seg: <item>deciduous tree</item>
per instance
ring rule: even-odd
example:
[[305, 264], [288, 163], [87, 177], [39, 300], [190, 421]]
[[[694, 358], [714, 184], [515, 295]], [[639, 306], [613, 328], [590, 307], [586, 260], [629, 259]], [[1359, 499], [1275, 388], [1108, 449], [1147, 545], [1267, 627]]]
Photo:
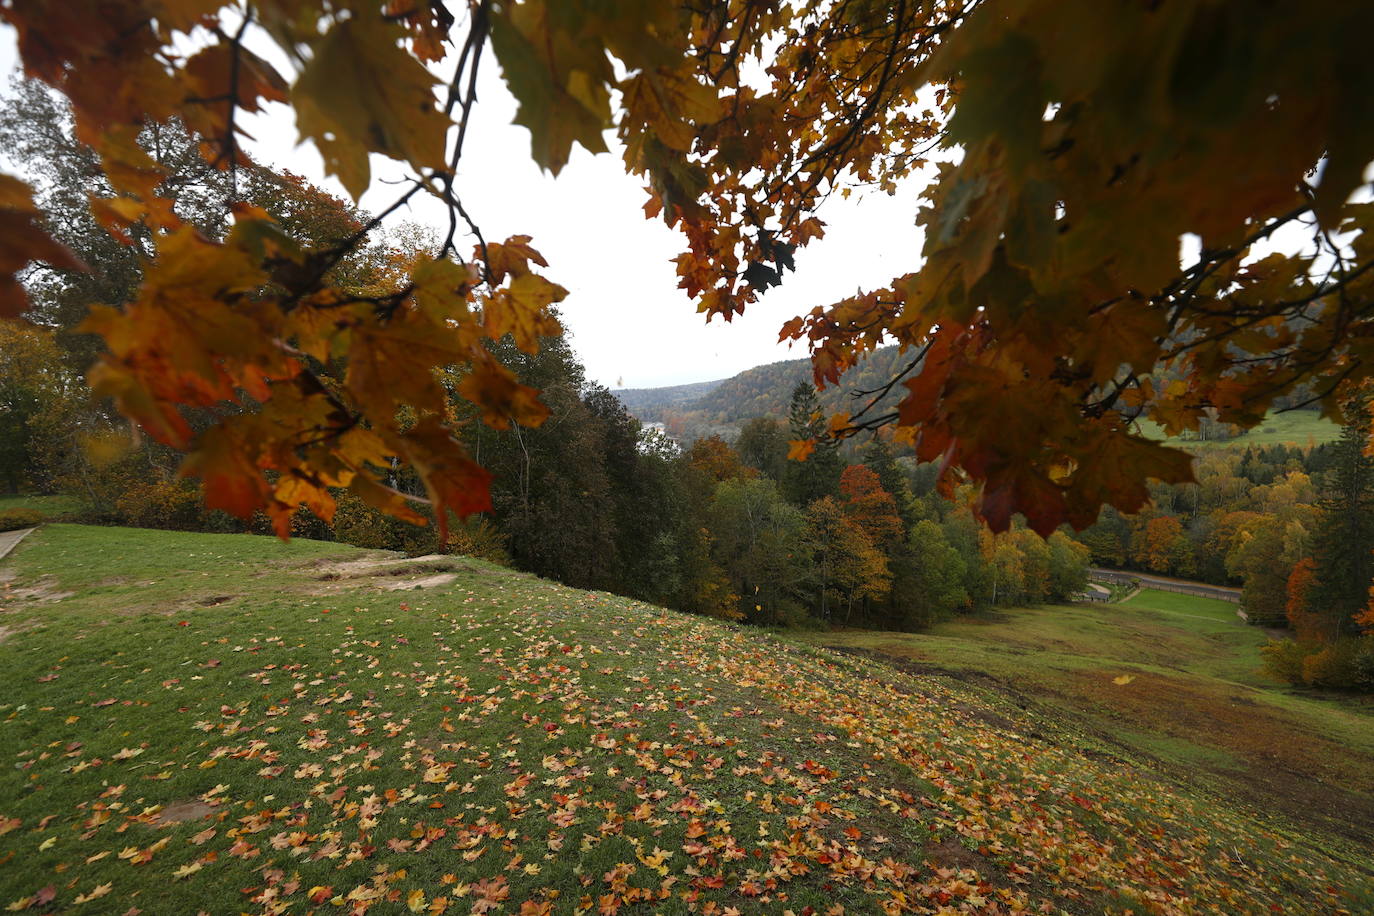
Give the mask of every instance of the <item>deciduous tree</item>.
[[[123, 311], [97, 311], [90, 325], [108, 344], [93, 382], [159, 440], [188, 450], [211, 503], [243, 514], [264, 506], [284, 529], [298, 504], [329, 515], [329, 487], [345, 485], [397, 515], [414, 515], [383, 482], [393, 458], [413, 464], [432, 501], [466, 513], [486, 508], [488, 476], [465, 454], [430, 370], [451, 363], [471, 369], [462, 396], [480, 406], [483, 422], [538, 424], [545, 413], [480, 344], [510, 332], [527, 348], [554, 328], [547, 308], [563, 297], [526, 237], [490, 244], [460, 201], [458, 173], [472, 120], [479, 66], [493, 55], [516, 98], [535, 162], [557, 173], [576, 145], [601, 153], [606, 130], [617, 130], [627, 169], [649, 185], [648, 212], [683, 232], [679, 284], [707, 316], [733, 317], [778, 283], [823, 231], [822, 202], [861, 183], [890, 191], [931, 167], [936, 180], [918, 196], [924, 248], [891, 283], [797, 317], [782, 334], [810, 345], [816, 383], [831, 383], [879, 344], [897, 342], [910, 356], [906, 369], [874, 390], [874, 405], [899, 390], [901, 404], [832, 418], [827, 432], [898, 423], [920, 459], [983, 484], [976, 508], [998, 530], [1021, 511], [1038, 532], [1093, 523], [1103, 502], [1134, 512], [1148, 499], [1147, 479], [1190, 480], [1190, 457], [1138, 436], [1131, 421], [1143, 411], [1175, 434], [1209, 421], [1251, 427], [1280, 399], [1304, 389], [1335, 416], [1343, 397], [1374, 370], [1374, 206], [1358, 196], [1374, 146], [1374, 71], [1366, 48], [1374, 7], [1355, 0], [1313, 0], [1299, 16], [1258, 15], [1238, 2], [1104, 4], [1097, 0], [938, 0], [920, 3], [719, 3], [474, 0], [461, 22], [440, 2], [70, 0], [4, 3], [0, 15], [17, 28], [24, 67], [72, 100], [78, 138], [94, 148], [109, 186], [92, 207], [115, 235], [155, 230], [157, 261]], [[357, 297], [328, 278], [364, 233], [320, 250], [292, 243], [262, 210], [239, 205], [225, 239], [200, 239], [161, 192], [166, 172], [136, 141], [142, 129], [178, 120], [200, 137], [205, 160], [232, 173], [244, 162], [240, 118], [281, 100], [293, 105], [300, 130], [355, 199], [370, 183], [372, 153], [408, 164], [412, 177], [394, 207], [423, 192], [438, 195], [451, 214], [441, 251], [384, 294]], [[21, 181], [0, 181], [0, 311], [15, 315], [28, 301], [14, 277], [32, 259], [71, 269], [78, 262], [38, 226], [33, 200]], [[330, 390], [300, 356], [345, 354], [344, 385]], [[195, 435], [181, 408], [237, 407]], [[252, 49], [271, 41], [293, 65], [288, 79]], [[1196, 254], [1180, 265], [1179, 241], [1193, 236]], [[458, 255], [460, 230], [473, 235], [473, 253]]]

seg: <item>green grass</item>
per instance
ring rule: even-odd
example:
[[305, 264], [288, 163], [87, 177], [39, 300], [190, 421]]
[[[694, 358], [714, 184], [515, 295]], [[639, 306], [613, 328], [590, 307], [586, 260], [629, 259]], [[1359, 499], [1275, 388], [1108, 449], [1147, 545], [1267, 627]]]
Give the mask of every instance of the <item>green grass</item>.
[[1164, 436], [1162, 428], [1148, 420], [1139, 421], [1141, 432], [1148, 438], [1160, 440], [1171, 446], [1192, 450], [1250, 446], [1293, 445], [1304, 447], [1333, 441], [1340, 436], [1340, 426], [1322, 417], [1315, 411], [1302, 410], [1271, 414], [1258, 426], [1232, 439], [1200, 441], [1192, 438]]
[[[407, 561], [332, 544], [53, 524], [31, 536], [0, 569], [0, 680], [0, 907], [99, 913], [375, 912], [612, 913], [798, 913], [841, 905], [850, 913], [936, 909], [1089, 913], [1220, 907], [1221, 912], [1367, 912], [1374, 903], [1374, 874], [1343, 841], [1254, 812], [1107, 747], [1080, 727], [1072, 704], [1021, 709], [994, 682], [950, 679], [562, 586], [461, 557]], [[977, 626], [1019, 633], [1022, 668], [1040, 671], [1046, 644], [1067, 660], [1085, 639], [1116, 655], [1133, 643], [1092, 620], [1028, 611], [1024, 623], [968, 622], [936, 639], [942, 652], [972, 651]], [[1180, 745], [1200, 766], [1233, 766], [1242, 758]], [[1111, 673], [1163, 665], [1141, 647], [1137, 661], [1113, 661]], [[1141, 740], [1163, 749], [1180, 740], [1147, 732]], [[1110, 613], [1157, 619], [1159, 612], [1111, 607]]]
[[1242, 624], [1232, 603], [1145, 588], [1124, 603], [1024, 608], [986, 617], [953, 619], [921, 634], [850, 631], [801, 637], [810, 641], [867, 650], [921, 665], [952, 679], [978, 685], [1059, 716], [1069, 715], [1113, 754], [1140, 755], [1212, 792], [1286, 813], [1295, 823], [1367, 839], [1374, 805], [1374, 706], [1365, 700], [1292, 691], [1262, 674], [1260, 649], [1269, 639], [1262, 630]]
[[1153, 611], [1165, 614], [1179, 614], [1197, 618], [1202, 617], [1228, 625], [1237, 623], [1240, 619], [1238, 615], [1238, 605], [1232, 602], [1151, 588], [1145, 588], [1120, 603], [1133, 611]]
[[0, 495], [0, 512], [13, 509], [29, 509], [41, 512], [49, 519], [58, 519], [74, 516], [81, 511], [81, 502], [73, 496], [65, 495], [19, 494], [21, 495]]

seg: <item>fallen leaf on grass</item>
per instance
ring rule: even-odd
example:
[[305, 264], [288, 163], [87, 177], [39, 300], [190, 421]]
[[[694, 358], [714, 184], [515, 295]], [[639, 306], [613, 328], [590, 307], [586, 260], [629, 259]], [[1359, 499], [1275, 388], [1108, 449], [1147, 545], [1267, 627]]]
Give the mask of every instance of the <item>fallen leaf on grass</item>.
[[108, 895], [112, 888], [112, 883], [106, 883], [95, 887], [87, 894], [81, 894], [74, 900], [74, 904], [79, 905], [104, 896]]

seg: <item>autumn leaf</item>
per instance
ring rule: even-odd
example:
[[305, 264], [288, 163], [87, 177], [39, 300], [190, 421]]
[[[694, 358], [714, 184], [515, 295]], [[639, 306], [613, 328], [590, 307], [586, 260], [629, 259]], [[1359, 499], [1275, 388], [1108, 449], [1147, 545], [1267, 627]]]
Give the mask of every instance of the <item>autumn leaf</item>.
[[518, 105], [515, 122], [530, 129], [533, 157], [540, 166], [557, 175], [568, 160], [573, 142], [596, 154], [608, 150], [601, 132], [611, 126], [610, 88], [615, 76], [605, 51], [583, 34], [566, 28], [576, 20], [555, 16], [542, 4], [519, 4], [497, 9], [491, 20], [491, 42], [507, 84]]
[[76, 905], [80, 905], [105, 896], [111, 892], [112, 888], [112, 883], [106, 883], [93, 887], [89, 892], [80, 894], [72, 901]]
[[352, 18], [336, 23], [314, 48], [314, 53], [292, 89], [301, 137], [313, 140], [323, 156], [329, 172], [337, 176], [356, 201], [370, 185], [369, 151], [411, 163], [418, 170], [445, 168], [444, 137], [450, 122], [434, 104], [434, 79], [422, 65], [398, 46], [399, 29], [382, 23], [362, 23]]
[[38, 224], [39, 212], [33, 200], [30, 188], [20, 180], [0, 173], [0, 318], [15, 318], [27, 309], [30, 303], [27, 294], [15, 276], [30, 262], [40, 262], [56, 268], [88, 270], [71, 251], [51, 238]]

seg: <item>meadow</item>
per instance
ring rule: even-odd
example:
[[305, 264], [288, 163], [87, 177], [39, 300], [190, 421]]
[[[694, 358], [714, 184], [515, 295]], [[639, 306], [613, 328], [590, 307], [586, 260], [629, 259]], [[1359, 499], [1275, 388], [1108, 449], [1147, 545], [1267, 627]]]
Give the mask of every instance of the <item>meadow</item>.
[[[8, 688], [0, 708], [0, 905], [22, 912], [150, 913], [830, 913], [1371, 912], [1374, 886], [1360, 814], [1304, 819], [1234, 791], [1250, 752], [1205, 732], [1201, 717], [1232, 709], [1292, 746], [1306, 740], [1353, 800], [1373, 768], [1366, 709], [1269, 688], [1249, 670], [1262, 633], [1236, 625], [1221, 611], [1144, 593], [1122, 605], [1039, 609], [942, 625], [930, 634], [814, 633], [785, 639], [596, 592], [584, 592], [465, 557], [407, 558], [328, 543], [49, 524], [0, 565], [0, 675]], [[1298, 750], [1274, 748], [1288, 767]]]
[[1179, 437], [1166, 437], [1161, 427], [1148, 420], [1138, 421], [1141, 432], [1148, 438], [1160, 440], [1173, 447], [1184, 448], [1190, 451], [1237, 447], [1264, 447], [1276, 445], [1285, 445], [1305, 448], [1333, 441], [1339, 437], [1340, 427], [1311, 409], [1271, 413], [1261, 424], [1237, 437], [1229, 439], [1203, 440]]

